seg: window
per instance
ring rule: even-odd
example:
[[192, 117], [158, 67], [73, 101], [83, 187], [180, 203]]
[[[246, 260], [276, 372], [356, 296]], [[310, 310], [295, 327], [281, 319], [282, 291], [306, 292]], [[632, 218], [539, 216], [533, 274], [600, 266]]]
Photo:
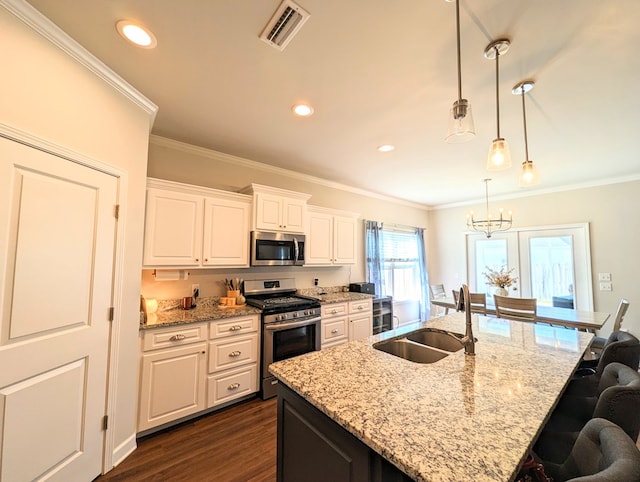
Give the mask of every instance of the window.
[[382, 232], [381, 249], [382, 253], [381, 260], [383, 294], [393, 296], [394, 301], [420, 300], [421, 294], [419, 250], [416, 233], [412, 232], [393, 231], [383, 228]]

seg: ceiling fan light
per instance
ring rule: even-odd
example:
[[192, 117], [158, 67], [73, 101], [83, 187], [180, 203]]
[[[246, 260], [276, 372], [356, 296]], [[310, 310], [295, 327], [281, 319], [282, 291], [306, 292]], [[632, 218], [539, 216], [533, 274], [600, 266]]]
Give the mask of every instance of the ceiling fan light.
[[510, 168], [512, 164], [510, 152], [508, 145], [505, 139], [501, 138], [498, 138], [493, 140], [489, 150], [486, 169], [492, 171], [497, 171]]
[[475, 130], [471, 106], [466, 98], [459, 101], [455, 101], [450, 111], [448, 130], [445, 140], [449, 143], [461, 143], [471, 140], [475, 135]]
[[522, 167], [521, 172], [519, 179], [519, 187], [525, 187], [537, 184], [539, 182], [539, 178], [538, 171], [535, 167], [532, 161], [527, 160], [522, 163]]

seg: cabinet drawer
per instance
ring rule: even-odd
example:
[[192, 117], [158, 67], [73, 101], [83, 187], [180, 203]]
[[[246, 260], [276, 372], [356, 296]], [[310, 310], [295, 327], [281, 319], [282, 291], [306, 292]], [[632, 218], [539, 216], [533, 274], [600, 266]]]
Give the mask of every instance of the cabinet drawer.
[[186, 324], [181, 326], [164, 329], [155, 329], [145, 330], [143, 334], [143, 350], [147, 351], [156, 349], [183, 345], [206, 340], [206, 324], [201, 323], [199, 324]]
[[245, 333], [257, 332], [259, 327], [259, 316], [255, 316], [231, 318], [209, 322], [209, 338], [214, 339], [231, 336], [244, 334]]
[[348, 311], [348, 303], [332, 303], [334, 304], [322, 305], [321, 308], [321, 316], [324, 318], [343, 315], [346, 315]]
[[338, 317], [340, 318], [333, 319], [333, 318], [326, 322], [322, 321], [322, 344], [331, 343], [340, 339], [348, 337], [347, 321], [347, 317]]
[[237, 369], [229, 370], [208, 376], [207, 391], [207, 406], [211, 407], [258, 391], [257, 363]]
[[208, 367], [210, 373], [224, 369], [230, 368], [252, 362], [257, 362], [258, 356], [258, 334], [252, 334], [239, 337], [227, 338], [209, 342], [209, 362]]
[[368, 311], [372, 310], [372, 299], [367, 299], [365, 300], [353, 301], [349, 302], [349, 313], [356, 313]]

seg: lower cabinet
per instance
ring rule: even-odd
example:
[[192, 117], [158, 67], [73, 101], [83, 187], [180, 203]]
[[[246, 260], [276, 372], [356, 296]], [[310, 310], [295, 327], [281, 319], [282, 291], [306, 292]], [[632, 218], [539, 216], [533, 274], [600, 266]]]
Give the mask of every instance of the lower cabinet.
[[162, 328], [143, 330], [141, 338], [141, 363], [138, 432], [142, 432], [177, 421], [214, 407], [223, 406], [235, 400], [258, 392], [259, 327], [260, 323], [258, 314]]
[[373, 322], [372, 299], [364, 299], [366, 300], [350, 301], [349, 304], [349, 341], [360, 340], [368, 337], [373, 334]]
[[373, 322], [372, 299], [363, 299], [365, 300], [349, 301], [321, 305], [321, 317], [322, 335], [321, 344], [322, 348], [326, 348], [351, 341], [367, 338], [373, 334]]
[[277, 482], [327, 482], [407, 482], [411, 479], [350, 433], [317, 409], [282, 383], [278, 383]]

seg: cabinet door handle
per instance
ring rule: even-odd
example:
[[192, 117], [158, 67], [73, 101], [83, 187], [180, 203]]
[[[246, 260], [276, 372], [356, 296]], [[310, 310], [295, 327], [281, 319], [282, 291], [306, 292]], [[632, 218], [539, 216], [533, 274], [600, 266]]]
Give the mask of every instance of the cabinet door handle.
[[169, 340], [172, 341], [178, 341], [183, 340], [187, 337], [183, 334], [178, 334], [171, 336]]
[[197, 258], [194, 260], [197, 262], [199, 262], [199, 259]]
[[203, 260], [206, 262], [208, 262], [208, 259], [206, 258]]
[[334, 329], [330, 331], [332, 332], [330, 333], [334, 334], [338, 333], [338, 330], [336, 329]]
[[242, 329], [243, 328], [239, 325], [234, 325], [229, 328], [229, 331], [237, 331]]
[[365, 308], [361, 305], [356, 309], [361, 310], [362, 310]]
[[240, 388], [240, 383], [235, 383], [231, 384], [226, 388], [230, 391], [235, 390], [239, 388]]
[[228, 354], [229, 357], [237, 357], [241, 355], [241, 351], [234, 351]]
[[335, 310], [334, 308], [331, 312], [332, 314], [336, 314], [337, 312], [336, 308]]

